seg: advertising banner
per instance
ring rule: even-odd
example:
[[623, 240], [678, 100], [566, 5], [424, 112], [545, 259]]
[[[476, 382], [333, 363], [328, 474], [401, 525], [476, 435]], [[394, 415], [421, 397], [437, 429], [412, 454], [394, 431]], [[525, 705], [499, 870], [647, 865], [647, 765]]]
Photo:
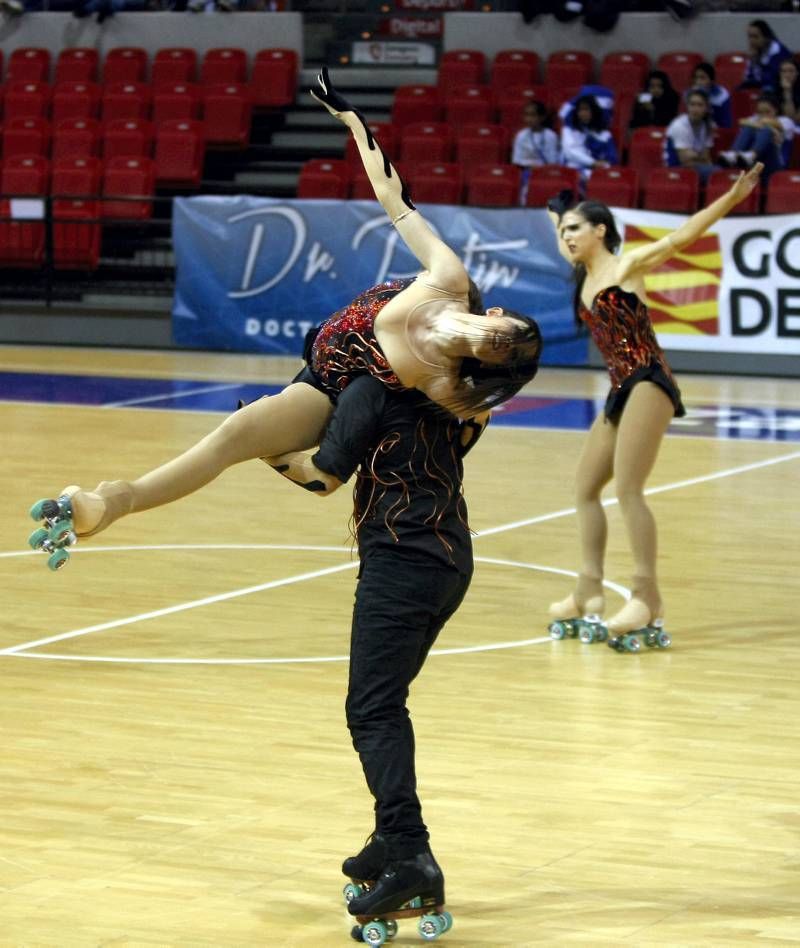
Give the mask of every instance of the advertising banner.
[[[305, 333], [370, 286], [390, 279], [414, 276], [421, 269], [377, 202], [201, 196], [174, 201], [173, 233], [176, 262], [176, 288], [173, 312], [174, 341], [189, 347], [299, 355]], [[572, 310], [571, 269], [557, 252], [552, 226], [544, 212], [522, 209], [488, 210], [445, 205], [426, 205], [423, 212], [431, 226], [460, 257], [485, 296], [486, 305], [498, 305], [535, 316], [546, 339], [543, 361], [559, 364], [586, 364], [587, 339], [577, 338]]]
[[[795, 215], [773, 215], [762, 217], [732, 217], [721, 220], [704, 236], [645, 279], [650, 315], [664, 349], [718, 352], [800, 354], [800, 219]], [[683, 216], [618, 208], [614, 214], [624, 226], [624, 250], [661, 238], [674, 230], [685, 220]]]

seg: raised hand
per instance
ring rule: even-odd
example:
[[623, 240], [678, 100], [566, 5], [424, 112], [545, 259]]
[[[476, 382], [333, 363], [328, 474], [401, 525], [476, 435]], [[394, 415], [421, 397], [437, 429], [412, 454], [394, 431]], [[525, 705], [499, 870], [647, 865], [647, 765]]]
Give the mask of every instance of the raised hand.
[[318, 101], [325, 106], [334, 117], [339, 118], [341, 113], [348, 112], [360, 113], [333, 87], [327, 67], [323, 66], [317, 77], [318, 88], [309, 90], [311, 95]]
[[729, 192], [735, 199], [737, 204], [747, 198], [758, 184], [759, 178], [764, 166], [760, 161], [747, 171], [741, 173], [731, 187]]

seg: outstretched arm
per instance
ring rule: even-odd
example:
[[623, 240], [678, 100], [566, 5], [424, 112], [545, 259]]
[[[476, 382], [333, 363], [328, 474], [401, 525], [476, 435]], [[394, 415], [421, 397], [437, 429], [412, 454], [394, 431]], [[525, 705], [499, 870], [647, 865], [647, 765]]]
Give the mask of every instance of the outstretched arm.
[[620, 261], [619, 283], [634, 276], [646, 274], [701, 237], [710, 227], [727, 214], [750, 194], [757, 185], [764, 164], [758, 163], [748, 171], [741, 174], [728, 191], [710, 205], [694, 214], [673, 232], [660, 240], [623, 255]]
[[323, 67], [318, 79], [318, 88], [311, 91], [311, 95], [325, 106], [332, 115], [348, 127], [357, 145], [362, 162], [376, 196], [406, 244], [423, 267], [430, 272], [437, 286], [456, 292], [467, 292], [468, 276], [461, 260], [435, 233], [415, 208], [405, 184], [375, 139], [363, 115], [350, 104], [333, 86], [329, 77], [327, 67]]

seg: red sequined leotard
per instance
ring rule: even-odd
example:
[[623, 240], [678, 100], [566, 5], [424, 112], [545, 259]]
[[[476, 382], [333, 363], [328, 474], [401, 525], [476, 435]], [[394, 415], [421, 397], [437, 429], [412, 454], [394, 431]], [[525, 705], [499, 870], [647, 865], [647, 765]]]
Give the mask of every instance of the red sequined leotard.
[[401, 391], [404, 387], [395, 374], [377, 342], [374, 330], [375, 319], [384, 306], [415, 281], [409, 279], [388, 281], [366, 290], [344, 308], [336, 312], [322, 324], [312, 344], [309, 365], [327, 394], [336, 397], [356, 375], [370, 374], [392, 389]]
[[609, 372], [612, 388], [606, 407], [606, 415], [610, 417], [621, 410], [632, 386], [637, 382], [647, 379], [659, 385], [673, 401], [676, 415], [683, 415], [685, 411], [680, 399], [680, 393], [651, 324], [646, 304], [635, 294], [615, 285], [599, 290], [589, 310], [581, 301], [579, 309], [580, 318], [588, 328], [604, 359]]

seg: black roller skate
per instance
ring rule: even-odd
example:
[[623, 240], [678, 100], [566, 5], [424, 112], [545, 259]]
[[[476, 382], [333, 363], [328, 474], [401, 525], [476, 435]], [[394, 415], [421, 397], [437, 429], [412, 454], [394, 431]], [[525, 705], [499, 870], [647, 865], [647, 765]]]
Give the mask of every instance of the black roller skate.
[[71, 557], [67, 549], [78, 541], [74, 528], [72, 504], [70, 500], [73, 492], [64, 493], [57, 498], [43, 499], [36, 502], [30, 509], [30, 517], [36, 521], [42, 521], [43, 525], [30, 535], [28, 542], [32, 549], [49, 554], [47, 566], [54, 571], [63, 568]]
[[359, 923], [352, 928], [351, 935], [354, 940], [378, 947], [396, 936], [398, 928], [397, 919], [418, 917], [417, 931], [425, 941], [432, 941], [452, 928], [452, 916], [444, 910], [444, 880], [441, 870], [429, 851], [412, 857], [388, 862], [374, 883], [353, 884], [347, 906], [349, 914]]

